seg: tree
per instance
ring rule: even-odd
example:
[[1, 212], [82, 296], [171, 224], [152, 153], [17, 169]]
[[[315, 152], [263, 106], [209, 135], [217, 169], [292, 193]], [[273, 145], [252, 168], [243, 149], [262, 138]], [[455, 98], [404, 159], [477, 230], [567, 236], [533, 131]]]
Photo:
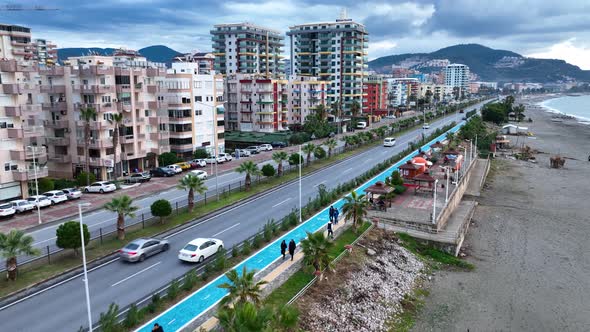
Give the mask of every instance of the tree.
[[354, 100], [351, 105], [350, 108], [350, 112], [353, 118], [356, 118], [358, 115], [361, 109], [359, 102], [356, 100]]
[[239, 165], [239, 167], [235, 170], [239, 173], [244, 173], [246, 174], [245, 181], [245, 186], [246, 190], [249, 190], [251, 185], [251, 176], [255, 176], [260, 175], [260, 171], [255, 163], [251, 161], [247, 161]]
[[306, 153], [306, 161], [307, 165], [309, 165], [311, 161], [311, 154], [315, 151], [316, 147], [317, 146], [312, 143], [308, 143], [302, 147], [302, 152]]
[[170, 216], [172, 213], [172, 208], [171, 204], [168, 200], [162, 199], [160, 199], [153, 202], [150, 207], [151, 213], [153, 216], [158, 217], [160, 218], [160, 222], [163, 223], [163, 218], [166, 217]]
[[96, 181], [96, 176], [92, 173], [88, 173], [84, 171], [83, 172], [79, 172], [81, 173], [76, 177], [77, 184], [80, 186], [84, 186], [87, 185], [88, 181], [90, 183], [92, 183]]
[[188, 211], [191, 212], [193, 211], [194, 203], [194, 194], [196, 191], [199, 195], [203, 195], [208, 189], [205, 185], [203, 180], [197, 176], [191, 173], [190, 173], [183, 177], [179, 181], [178, 188], [181, 189], [188, 190]]
[[262, 167], [261, 171], [262, 175], [263, 175], [267, 177], [271, 177], [275, 175], [276, 171], [274, 167], [270, 164], [266, 164]]
[[304, 256], [303, 263], [305, 266], [313, 268], [315, 274], [319, 274], [321, 281], [324, 270], [329, 269], [331, 265], [332, 259], [333, 259], [329, 253], [330, 249], [334, 244], [325, 237], [323, 232], [319, 232], [313, 233], [307, 232], [307, 238], [302, 241], [301, 245]]
[[513, 111], [515, 114], [515, 115], [517, 122], [520, 122], [525, 117], [524, 113], [526, 109], [524, 105], [522, 104], [517, 105], [519, 106], [513, 107]]
[[102, 331], [107, 332], [122, 332], [126, 330], [123, 327], [119, 322], [118, 316], [119, 306], [114, 303], [110, 303], [107, 313], [100, 313], [99, 323]]
[[35, 256], [40, 254], [39, 250], [33, 247], [34, 238], [29, 235], [27, 235], [21, 230], [12, 229], [8, 234], [0, 233], [0, 254], [6, 261], [7, 276], [9, 280], [16, 280], [18, 270], [17, 257], [21, 255]]
[[109, 202], [104, 205], [104, 209], [117, 213], [117, 235], [119, 240], [125, 240], [125, 217], [136, 217], [134, 212], [138, 210], [138, 206], [133, 206], [133, 201], [130, 197], [126, 195], [122, 195], [114, 198]]
[[[84, 148], [85, 156], [85, 170], [88, 175], [90, 173], [89, 158], [89, 149], [91, 138], [91, 131], [90, 122], [91, 120], [96, 121], [97, 112], [94, 108], [90, 107], [80, 108], [80, 118], [84, 123], [84, 136], [85, 144]], [[90, 185], [90, 180], [87, 176], [86, 186]]]
[[210, 154], [204, 149], [200, 149], [200, 148], [195, 150], [193, 155], [195, 159], [205, 159], [210, 157]]
[[316, 114], [320, 120], [326, 120], [327, 116], [327, 111], [325, 105], [321, 104], [320, 103], [314, 110]]
[[320, 159], [322, 159], [326, 157], [326, 152], [322, 146], [316, 146], [316, 148], [313, 153], [314, 153], [314, 157], [319, 160]]
[[515, 101], [515, 97], [511, 95], [508, 95], [504, 100], [504, 104], [509, 113], [511, 110], [512, 112], [512, 107]]
[[165, 152], [158, 156], [158, 158], [159, 166], [164, 167], [162, 166], [167, 166], [178, 162], [178, 158], [176, 154], [172, 152]]
[[40, 178], [38, 181], [38, 185], [39, 193], [43, 193], [49, 191], [54, 190], [55, 186], [54, 180], [49, 178]]
[[[69, 221], [62, 224], [57, 228], [56, 233], [56, 243], [59, 248], [66, 249], [73, 249], [76, 255], [78, 255], [77, 249], [82, 246], [80, 231], [80, 226], [79, 222], [75, 221]], [[90, 240], [90, 234], [87, 225], [83, 224], [84, 239], [84, 243], [88, 244]]]
[[296, 331], [297, 329], [299, 314], [297, 308], [287, 305], [282, 306], [278, 308], [267, 306], [260, 308], [251, 303], [237, 304], [232, 307], [224, 307], [219, 310], [217, 316], [222, 331], [227, 332], [272, 332], [276, 331], [289, 332]]
[[364, 194], [359, 195], [353, 190], [350, 195], [344, 197], [345, 203], [343, 206], [343, 213], [346, 219], [352, 220], [354, 228], [357, 229], [365, 216], [366, 218], [369, 203], [366, 199]]
[[289, 164], [292, 165], [298, 165], [303, 163], [303, 157], [297, 153], [291, 153], [289, 157]]
[[508, 106], [506, 104], [498, 103], [490, 104], [485, 106], [482, 110], [482, 119], [485, 121], [492, 122], [499, 125], [507, 121], [509, 110]]
[[277, 172], [280, 177], [283, 173], [283, 162], [287, 160], [288, 160], [288, 155], [286, 152], [282, 151], [278, 151], [278, 152], [273, 153], [272, 158], [277, 164]]
[[256, 282], [254, 277], [256, 270], [247, 271], [246, 265], [243, 265], [241, 276], [235, 268], [229, 271], [224, 275], [229, 279], [229, 283], [222, 283], [217, 287], [228, 290], [228, 295], [221, 300], [221, 304], [224, 306], [234, 301], [238, 304], [251, 302], [257, 305], [261, 302], [261, 286], [267, 283], [266, 281], [262, 280]]
[[330, 159], [332, 151], [337, 145], [337, 141], [333, 138], [329, 138], [331, 139], [326, 140], [324, 144], [325, 145], [328, 147], [328, 156]]
[[119, 113], [113, 113], [108, 120], [110, 124], [114, 124], [115, 126], [113, 134], [113, 141], [114, 169], [114, 173], [115, 181], [117, 181], [119, 173], [117, 158], [117, 149], [119, 145], [120, 131], [123, 121], [123, 114]]
[[303, 126], [303, 130], [310, 135], [314, 135], [317, 138], [321, 138], [329, 136], [334, 130], [331, 124], [325, 119], [320, 118], [317, 114], [309, 114], [306, 118]]

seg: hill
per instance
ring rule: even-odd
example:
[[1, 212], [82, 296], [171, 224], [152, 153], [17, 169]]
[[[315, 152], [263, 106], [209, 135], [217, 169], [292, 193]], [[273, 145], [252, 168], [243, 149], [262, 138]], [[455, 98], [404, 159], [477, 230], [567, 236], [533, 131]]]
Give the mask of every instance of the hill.
[[[150, 61], [155, 62], [163, 62], [170, 66], [171, 60], [174, 56], [181, 53], [163, 45], [152, 45], [138, 50], [139, 53], [144, 56]], [[57, 50], [59, 62], [65, 60], [69, 57], [86, 55], [90, 54], [107, 55], [112, 55], [115, 50], [114, 48], [61, 48]]]
[[440, 60], [447, 60], [451, 63], [461, 63], [469, 66], [471, 72], [476, 74], [484, 81], [496, 81], [501, 82], [514, 81], [553, 82], [570, 78], [583, 81], [590, 81], [590, 71], [583, 70], [562, 60], [526, 58], [515, 52], [494, 49], [477, 44], [462, 44], [444, 48], [431, 53], [415, 53], [385, 56], [369, 62], [369, 68], [381, 73], [391, 73], [391, 65], [400, 65], [425, 72], [437, 71], [442, 69]]

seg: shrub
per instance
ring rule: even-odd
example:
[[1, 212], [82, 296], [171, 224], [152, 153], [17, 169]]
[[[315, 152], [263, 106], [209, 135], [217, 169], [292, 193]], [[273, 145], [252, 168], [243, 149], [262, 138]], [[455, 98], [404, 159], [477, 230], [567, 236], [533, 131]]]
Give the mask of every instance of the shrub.
[[272, 238], [273, 232], [271, 226], [270, 228], [268, 223], [264, 225], [263, 230], [263, 237], [265, 242], [269, 242]]
[[438, 160], [439, 159], [435, 157], [431, 157], [433, 158], [430, 158], [430, 160], [433, 164], [437, 164], [436, 163]]
[[163, 223], [164, 217], [169, 217], [172, 213], [172, 207], [169, 201], [164, 199], [160, 199], [153, 202], [150, 207], [151, 213], [152, 215], [160, 218], [160, 222]]
[[237, 247], [234, 245], [232, 248], [231, 254], [234, 258], [238, 256], [239, 255], [239, 251]]
[[271, 177], [275, 175], [276, 171], [274, 167], [270, 164], [265, 164], [262, 168], [261, 170], [263, 175], [267, 177]]
[[127, 312], [126, 317], [123, 324], [126, 328], [131, 328], [139, 324], [142, 319], [142, 315], [140, 311], [137, 308], [135, 304], [132, 304]]
[[54, 190], [59, 190], [67, 188], [75, 187], [79, 184], [77, 182], [73, 180], [63, 179], [55, 179], [54, 182]]
[[148, 306], [148, 312], [153, 313], [159, 310], [162, 304], [162, 300], [159, 294], [154, 294], [152, 297], [150, 304]]
[[407, 189], [408, 188], [402, 185], [395, 185], [394, 189], [394, 193], [399, 194], [403, 194]]
[[158, 161], [160, 166], [165, 166], [173, 164], [178, 162], [178, 158], [176, 154], [172, 152], [165, 152], [158, 156]]
[[[56, 243], [59, 248], [66, 249], [73, 249], [77, 256], [78, 254], [77, 249], [81, 247], [81, 241], [80, 226], [79, 222], [73, 221], [69, 221], [62, 224], [57, 228], [56, 233]], [[88, 244], [90, 238], [90, 234], [87, 225], [83, 224], [84, 239], [84, 243]]]
[[304, 132], [299, 132], [301, 133], [296, 133], [291, 135], [289, 139], [289, 143], [292, 145], [294, 145], [301, 144], [310, 140], [310, 136], [309, 134]]
[[[83, 171], [76, 177], [76, 179], [78, 186], [87, 186], [87, 183], [92, 183], [96, 181], [96, 176], [92, 173], [87, 173]], [[87, 179], [87, 175], [88, 177], [88, 182]]]
[[180, 284], [178, 280], [176, 279], [174, 279], [170, 284], [170, 285], [167, 292], [167, 296], [168, 300], [174, 300], [178, 295], [180, 291]]
[[106, 313], [100, 313], [99, 323], [102, 331], [107, 332], [120, 332], [125, 331], [123, 327], [119, 322], [117, 316], [119, 308], [115, 303], [111, 303]]
[[193, 157], [196, 159], [202, 159], [209, 158], [210, 156], [210, 154], [204, 149], [196, 149], [194, 152]]
[[[54, 180], [49, 178], [40, 178], [38, 181], [38, 187], [39, 193], [43, 193], [49, 191], [54, 190], [55, 187]], [[31, 186], [31, 188], [34, 188], [34, 186]]]
[[252, 247], [251, 249], [250, 241], [246, 240], [245, 240], [242, 246], [241, 251], [242, 255], [247, 256], [251, 253]]
[[288, 215], [289, 225], [292, 226], [296, 226], [298, 223], [298, 211], [297, 209], [293, 209], [291, 213]]
[[263, 239], [261, 234], [257, 234], [252, 241], [252, 247], [256, 249], [259, 249], [261, 247]]
[[197, 282], [198, 277], [195, 270], [191, 268], [186, 274], [184, 280], [183, 286], [182, 286], [185, 291], [190, 291], [194, 287]]
[[326, 151], [320, 146], [319, 146], [315, 149], [314, 154], [315, 158], [318, 159], [322, 159], [326, 157]]
[[290, 165], [298, 165], [303, 163], [303, 157], [297, 153], [294, 153], [290, 154], [288, 161]]
[[289, 230], [289, 219], [287, 218], [285, 219], [281, 222], [280, 229], [281, 231], [285, 231]]
[[227, 264], [227, 260], [226, 255], [227, 252], [225, 248], [223, 248], [217, 252], [216, 257], [214, 263], [214, 268], [216, 271], [220, 271], [224, 270]]
[[403, 185], [404, 182], [399, 172], [399, 171], [395, 170], [397, 171], [393, 171], [391, 176], [392, 178], [392, 184], [395, 186]]

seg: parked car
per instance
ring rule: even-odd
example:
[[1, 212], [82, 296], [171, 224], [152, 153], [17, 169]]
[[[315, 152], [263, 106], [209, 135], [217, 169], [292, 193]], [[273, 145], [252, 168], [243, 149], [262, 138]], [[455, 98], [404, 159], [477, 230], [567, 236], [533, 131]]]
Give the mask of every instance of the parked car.
[[271, 146], [274, 148], [284, 148], [288, 146], [288, 144], [284, 142], [280, 141], [274, 141], [276, 142], [271, 142]]
[[171, 170], [176, 174], [182, 173], [182, 168], [179, 166], [175, 164], [174, 164], [164, 167]]
[[250, 157], [251, 155], [250, 151], [243, 149], [236, 149], [232, 154], [233, 157], [237, 158], [239, 153], [239, 157]]
[[54, 191], [49, 191], [43, 194], [43, 195], [47, 197], [51, 200], [52, 204], [56, 204], [64, 202], [68, 200], [67, 196], [66, 195], [63, 191], [59, 190], [52, 190]]
[[205, 159], [206, 163], [209, 164], [216, 163], [216, 162], [220, 164], [226, 161], [227, 160], [223, 157], [221, 157], [220, 155], [216, 157], [210, 157]]
[[130, 262], [142, 262], [148, 257], [167, 250], [169, 249], [169, 242], [166, 240], [157, 239], [153, 238], [140, 238], [134, 240], [128, 244], [123, 248], [119, 250], [119, 257], [123, 260]]
[[464, 113], [464, 109], [462, 109], [458, 112], [460, 113]]
[[263, 144], [259, 146], [260, 150], [263, 151], [272, 151], [273, 149], [272, 145], [270, 144]]
[[175, 175], [177, 173], [171, 169], [163, 167], [159, 167], [151, 170], [150, 169], [150, 174], [155, 177], [170, 177]]
[[99, 181], [94, 183], [89, 186], [85, 187], [84, 192], [88, 193], [92, 192], [93, 193], [101, 193], [112, 192], [116, 190], [116, 187], [114, 183], [107, 181]]
[[365, 129], [367, 127], [367, 123], [363, 121], [358, 121], [360, 122], [357, 122], [356, 128], [359, 129]]
[[386, 147], [390, 147], [395, 146], [396, 142], [396, 139], [391, 137], [388, 137], [384, 139], [384, 141], [383, 145]]
[[142, 183], [150, 181], [151, 177], [150, 173], [148, 172], [143, 172], [141, 173], [135, 173], [131, 175], [125, 179], [125, 182], [130, 183]]
[[220, 152], [219, 157], [223, 158], [228, 162], [232, 160], [233, 158], [230, 154], [226, 153], [221, 153]]
[[200, 170], [193, 170], [188, 173], [187, 174], [187, 175], [191, 174], [196, 176], [201, 179], [204, 180], [207, 178], [208, 174], [206, 171]]
[[174, 164], [177, 165], [184, 171], [184, 170], [188, 170], [192, 168], [191, 167], [190, 163], [186, 162], [181, 162]]
[[203, 159], [193, 159], [191, 162], [191, 164], [192, 168], [203, 167], [205, 167], [207, 164], [205, 160]]
[[23, 199], [18, 199], [20, 200], [14, 200], [10, 202], [16, 213], [24, 213], [22, 212], [32, 211], [35, 207], [35, 205], [28, 201]]
[[13, 216], [16, 212], [12, 205], [13, 204], [7, 203], [0, 205], [0, 217], [8, 217]]
[[429, 123], [424, 123], [423, 127], [421, 128], [426, 129], [430, 129], [430, 127]]
[[178, 258], [183, 261], [190, 262], [197, 262], [202, 263], [206, 259], [211, 256], [215, 254], [223, 248], [223, 242], [218, 239], [202, 238], [198, 238], [189, 242], [184, 248], [179, 251]]
[[252, 154], [256, 154], [260, 153], [260, 148], [257, 146], [248, 146], [245, 150], [250, 152]]
[[38, 205], [41, 208], [47, 207], [52, 205], [50, 204], [52, 204], [50, 199], [43, 195], [33, 195], [26, 199], [30, 202], [35, 206], [35, 209]]
[[388, 115], [384, 117], [387, 119], [396, 119], [396, 116], [394, 115]]
[[67, 189], [62, 189], [62, 190], [66, 195], [68, 199], [69, 200], [80, 199], [82, 196], [82, 191], [76, 188], [65, 188]]

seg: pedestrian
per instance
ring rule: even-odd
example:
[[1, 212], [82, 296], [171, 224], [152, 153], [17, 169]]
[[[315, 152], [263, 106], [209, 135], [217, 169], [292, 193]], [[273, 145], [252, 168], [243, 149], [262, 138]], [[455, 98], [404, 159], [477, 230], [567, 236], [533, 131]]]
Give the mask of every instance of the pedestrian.
[[329, 211], [329, 220], [332, 221], [333, 221], [334, 211], [334, 210], [333, 206], [330, 206]]
[[164, 332], [163, 328], [157, 323], [155, 323], [153, 329], [152, 327], [152, 332]]
[[329, 236], [333, 239], [334, 237], [334, 235], [332, 227], [332, 221], [329, 221], [327, 225], [328, 235]]
[[291, 256], [291, 261], [293, 261], [295, 251], [296, 247], [295, 241], [291, 239], [289, 243], [288, 248], [289, 253]]
[[336, 207], [334, 210], [334, 223], [337, 224], [338, 224], [339, 211]]
[[285, 240], [283, 240], [280, 245], [282, 258], [284, 261], [285, 257], [287, 248], [287, 244], [286, 244]]

